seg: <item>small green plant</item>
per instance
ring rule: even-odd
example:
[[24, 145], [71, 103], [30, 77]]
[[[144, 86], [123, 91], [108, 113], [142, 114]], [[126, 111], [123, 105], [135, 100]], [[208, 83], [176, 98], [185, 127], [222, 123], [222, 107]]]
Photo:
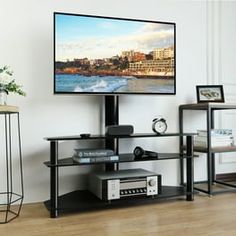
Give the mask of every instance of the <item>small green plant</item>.
[[3, 90], [7, 92], [5, 93], [15, 93], [24, 96], [26, 96], [26, 93], [22, 90], [22, 86], [17, 84], [16, 84], [15, 80], [11, 78], [13, 74], [13, 71], [10, 70], [8, 66], [3, 66], [5, 67], [0, 68], [0, 90]]

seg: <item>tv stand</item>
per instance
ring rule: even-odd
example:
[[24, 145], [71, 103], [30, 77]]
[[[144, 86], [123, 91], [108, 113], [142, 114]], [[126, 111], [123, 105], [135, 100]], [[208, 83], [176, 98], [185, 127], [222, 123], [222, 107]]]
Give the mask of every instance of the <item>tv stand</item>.
[[[133, 134], [129, 136], [118, 136], [112, 138], [116, 143], [119, 139], [142, 138], [151, 138], [174, 137], [186, 137], [187, 147], [186, 154], [178, 153], [158, 153], [158, 159], [148, 159], [136, 160], [132, 153], [119, 154], [120, 159], [115, 164], [123, 163], [152, 161], [153, 162], [165, 160], [186, 160], [186, 186], [162, 186], [162, 193], [152, 198], [144, 197], [137, 199], [129, 199], [115, 200], [108, 203], [99, 199], [88, 191], [86, 190], [80, 190], [68, 193], [61, 196], [58, 195], [59, 189], [58, 169], [64, 167], [69, 167], [87, 165], [95, 165], [93, 164], [80, 164], [73, 161], [72, 157], [68, 158], [59, 159], [58, 147], [60, 142], [76, 140], [78, 141], [83, 140], [89, 141], [94, 140], [108, 140], [111, 138], [103, 135], [92, 135], [87, 138], [82, 138], [79, 136], [49, 137], [45, 139], [50, 142], [50, 161], [43, 163], [50, 168], [50, 200], [46, 201], [45, 204], [50, 213], [51, 218], [55, 218], [61, 213], [78, 211], [80, 212], [89, 210], [109, 208], [115, 207], [150, 203], [154, 203], [162, 199], [181, 196], [186, 196], [186, 200], [190, 201], [194, 200], [193, 189], [193, 133], [179, 134], [181, 133], [168, 133], [160, 135], [153, 133], [148, 133], [144, 134]], [[98, 163], [101, 165], [106, 165], [111, 163]]]
[[[158, 136], [156, 133], [145, 133], [141, 134], [138, 133], [127, 136], [116, 136], [96, 135], [92, 135], [88, 137], [82, 137], [79, 135], [75, 136], [53, 137], [44, 138], [50, 142], [50, 161], [43, 164], [50, 168], [50, 200], [46, 201], [45, 204], [50, 213], [51, 218], [55, 218], [61, 213], [65, 212], [93, 210], [103, 208], [108, 208], [120, 206], [141, 204], [146, 203], [153, 203], [161, 199], [180, 196], [186, 196], [186, 200], [191, 201], [194, 199], [193, 192], [193, 133], [166, 133]], [[111, 149], [119, 156], [119, 161], [112, 163], [106, 162], [98, 164], [104, 165], [106, 171], [119, 170], [119, 163], [137, 162], [169, 160], [179, 160], [182, 162], [185, 158], [186, 162], [186, 186], [162, 186], [162, 192], [153, 198], [143, 197], [136, 199], [129, 199], [115, 200], [108, 203], [99, 199], [87, 190], [79, 190], [60, 196], [58, 195], [59, 189], [58, 169], [64, 167], [68, 167], [84, 165], [95, 165], [94, 163], [86, 164], [81, 164], [73, 161], [72, 157], [59, 159], [58, 147], [60, 142], [69, 141], [73, 140], [82, 141], [100, 140], [104, 140], [104, 148]], [[185, 154], [181, 153], [158, 153], [158, 159], [149, 159], [135, 160], [133, 153], [127, 153], [119, 154], [119, 139], [142, 138], [160, 138], [164, 137], [181, 137], [186, 138], [187, 149]], [[105, 125], [119, 125], [119, 96], [105, 96]]]

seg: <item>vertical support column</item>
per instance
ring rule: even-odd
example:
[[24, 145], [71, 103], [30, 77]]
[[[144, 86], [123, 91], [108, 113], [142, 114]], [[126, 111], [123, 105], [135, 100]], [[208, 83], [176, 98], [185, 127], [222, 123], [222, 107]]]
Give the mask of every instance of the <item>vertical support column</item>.
[[8, 114], [8, 125], [9, 141], [9, 174], [10, 186], [9, 184], [10, 188], [9, 190], [10, 192], [10, 202], [12, 202], [13, 184], [13, 182], [12, 177], [13, 179], [12, 172], [13, 174], [12, 165], [12, 141], [11, 126], [11, 116], [12, 115]]
[[21, 187], [21, 195], [22, 197], [20, 205], [18, 212], [18, 214], [20, 213], [24, 197], [24, 191], [23, 176], [23, 163], [22, 156], [21, 141], [21, 135], [20, 120], [19, 113], [17, 113], [18, 130], [18, 135], [19, 151], [20, 165], [19, 169], [20, 167], [20, 171]]
[[50, 161], [51, 165], [50, 172], [50, 203], [51, 201], [50, 216], [52, 218], [56, 218], [58, 215], [58, 167], [56, 166], [58, 163], [58, 141], [51, 141], [50, 144]]
[[192, 201], [194, 200], [193, 183], [194, 175], [194, 171], [193, 164], [194, 166], [193, 155], [193, 136], [187, 136], [186, 139], [187, 150], [186, 169], [186, 200], [188, 201]]
[[[215, 169], [215, 154], [213, 153], [211, 153], [211, 158], [212, 172], [212, 181], [214, 182], [216, 180]], [[211, 129], [214, 129], [214, 111], [215, 110], [211, 109]]]
[[[183, 110], [181, 106], [179, 108], [179, 133], [182, 134], [183, 132]], [[182, 157], [180, 160], [180, 184], [183, 185], [184, 183], [184, 174], [183, 163], [184, 161]], [[180, 154], [183, 154], [183, 136], [180, 136], [179, 141], [179, 148]]]
[[[119, 123], [119, 97], [117, 96], [105, 96], [105, 126], [112, 125], [118, 125]], [[105, 148], [106, 148], [114, 150], [114, 151], [117, 155], [119, 151], [118, 149], [119, 143], [118, 138], [111, 138], [105, 140]], [[115, 170], [115, 164], [113, 163], [109, 163], [111, 164], [106, 164], [105, 168], [108, 172], [109, 171]]]
[[119, 97], [117, 96], [107, 96], [106, 94], [105, 99], [105, 125], [118, 125], [119, 123]]
[[9, 169], [9, 144], [10, 134], [7, 132], [9, 132], [8, 127], [9, 126], [7, 117], [10, 115], [7, 113], [6, 112], [4, 116], [5, 120], [5, 138], [6, 144], [5, 142], [6, 160], [6, 196], [7, 204], [6, 209], [5, 222], [9, 221], [8, 220], [8, 214], [10, 210], [10, 203], [11, 205], [10, 196], [11, 198], [10, 185], [11, 173]]
[[211, 109], [208, 105], [207, 112], [207, 168], [208, 186], [208, 194], [211, 195], [212, 193], [212, 160], [211, 143], [211, 129], [212, 125], [211, 121]]

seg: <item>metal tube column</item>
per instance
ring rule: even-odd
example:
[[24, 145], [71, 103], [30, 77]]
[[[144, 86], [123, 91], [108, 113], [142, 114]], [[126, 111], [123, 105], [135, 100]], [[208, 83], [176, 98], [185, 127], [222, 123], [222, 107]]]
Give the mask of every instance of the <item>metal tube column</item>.
[[57, 165], [58, 161], [58, 142], [56, 141], [51, 141], [50, 144], [50, 162], [52, 166], [51, 165], [50, 172], [50, 202], [51, 200], [50, 216], [52, 218], [56, 218], [58, 215], [58, 169]]
[[187, 136], [186, 139], [187, 152], [186, 165], [186, 197], [187, 201], [192, 201], [194, 200], [193, 187], [194, 189], [193, 183], [194, 173], [193, 162], [194, 164], [193, 157], [193, 136]]

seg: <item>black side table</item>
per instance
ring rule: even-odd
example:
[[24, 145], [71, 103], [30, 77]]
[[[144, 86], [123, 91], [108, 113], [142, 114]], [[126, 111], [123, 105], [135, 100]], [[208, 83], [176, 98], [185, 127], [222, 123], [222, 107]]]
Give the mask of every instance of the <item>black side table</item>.
[[21, 209], [24, 195], [23, 184], [22, 152], [21, 147], [20, 126], [19, 111], [18, 107], [10, 106], [0, 105], [0, 145], [0, 174], [1, 178], [0, 185], [0, 224], [7, 223], [19, 216]]
[[[181, 134], [184, 129], [184, 111], [193, 110], [201, 110], [206, 113], [206, 119], [207, 141], [207, 147], [201, 147], [194, 145], [194, 151], [196, 152], [205, 153], [207, 157], [207, 181], [195, 182], [194, 189], [210, 195], [221, 193], [229, 191], [230, 192], [236, 191], [236, 185], [233, 183], [229, 183], [225, 181], [221, 181], [216, 179], [215, 166], [215, 154], [217, 153], [236, 152], [236, 145], [232, 146], [220, 147], [212, 147], [211, 142], [211, 130], [215, 128], [215, 121], [214, 116], [216, 111], [231, 110], [236, 110], [236, 104], [218, 103], [199, 103], [195, 104], [185, 104], [179, 106], [179, 129]], [[183, 160], [180, 164], [181, 180], [182, 185], [184, 181], [183, 172]], [[183, 139], [184, 138], [180, 137], [180, 148], [182, 151], [186, 149], [183, 144]], [[215, 183], [221, 185], [220, 190], [214, 191], [213, 187]], [[203, 184], [207, 182], [207, 188], [197, 187], [196, 184]], [[222, 188], [224, 186], [229, 187], [226, 189]]]

